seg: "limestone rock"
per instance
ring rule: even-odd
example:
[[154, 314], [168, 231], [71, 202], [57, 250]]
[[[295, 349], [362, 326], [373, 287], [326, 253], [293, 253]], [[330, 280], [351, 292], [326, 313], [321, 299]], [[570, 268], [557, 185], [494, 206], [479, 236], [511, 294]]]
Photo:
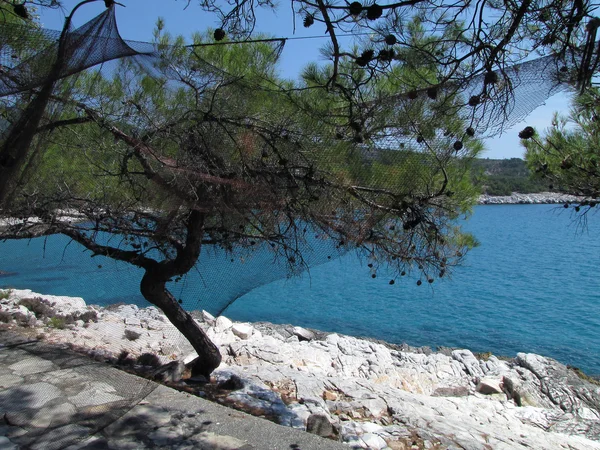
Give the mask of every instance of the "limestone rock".
[[18, 450], [19, 447], [17, 445], [10, 441], [8, 437], [4, 436], [0, 436], [0, 448], [4, 449], [5, 450]]
[[124, 337], [129, 340], [133, 341], [136, 340], [141, 337], [141, 333], [129, 328], [126, 328], [124, 331]]
[[201, 314], [204, 322], [209, 323], [207, 324], [212, 325], [214, 324], [216, 320], [214, 316], [208, 312], [202, 309]]
[[436, 389], [432, 394], [432, 396], [437, 397], [465, 397], [469, 395], [469, 388], [463, 386], [451, 387], [440, 387]]
[[[309, 428], [319, 434], [338, 434], [340, 440], [358, 448], [404, 448], [404, 443], [421, 448], [509, 449], [514, 448], [600, 450], [600, 387], [580, 378], [575, 371], [551, 359], [524, 353], [509, 361], [490, 356], [480, 360], [468, 349], [446, 349], [442, 352], [399, 346], [341, 335], [320, 333], [285, 325], [233, 323], [225, 317], [215, 318], [203, 313], [204, 322], [198, 323], [221, 348], [223, 363], [213, 374], [223, 402], [251, 413], [275, 418], [280, 424], [303, 429]], [[191, 346], [157, 309], [127, 305], [96, 310], [100, 320], [73, 331], [55, 329], [45, 330], [46, 341], [81, 346], [91, 355], [104, 361], [124, 351], [120, 361], [133, 363], [151, 347], [161, 351], [162, 355], [154, 357], [160, 369], [145, 367], [146, 371], [171, 380], [178, 379], [183, 364], [192, 364], [197, 357]], [[47, 410], [58, 407], [52, 388], [57, 377], [73, 377], [73, 369], [60, 370], [47, 360], [42, 371], [39, 358], [24, 353], [22, 360], [6, 367], [8, 372], [0, 374], [0, 386], [14, 386], [33, 374], [36, 381], [23, 387], [23, 392], [44, 399], [32, 408]], [[94, 408], [97, 403], [122, 401], [118, 393], [103, 381], [92, 385], [74, 387], [61, 420], [68, 424], [69, 405]], [[45, 425], [48, 419], [22, 410], [18, 400], [0, 391], [0, 406], [8, 418], [29, 425]], [[175, 423], [166, 423], [154, 430], [153, 445], [170, 445], [181, 431]], [[11, 295], [0, 307], [4, 311], [17, 311], [18, 298]], [[134, 342], [122, 338], [126, 328], [141, 334]], [[35, 297], [39, 295], [28, 291], [26, 296]], [[86, 305], [74, 301], [77, 307]]]
[[463, 349], [461, 350], [456, 350], [452, 351], [452, 357], [461, 363], [464, 367], [467, 373], [473, 376], [483, 376], [483, 372], [477, 359], [470, 350]]
[[386, 441], [379, 436], [375, 434], [370, 433], [366, 433], [359, 438], [365, 444], [366, 448], [374, 450], [379, 450], [383, 449], [387, 447]]
[[123, 318], [136, 318], [139, 308], [138, 306], [132, 304], [128, 304], [126, 305], [120, 305], [111, 309], [114, 313]]
[[233, 324], [231, 320], [224, 316], [220, 316], [216, 319], [214, 327], [215, 332], [220, 333], [231, 329]]
[[254, 330], [252, 326], [250, 324], [238, 323], [237, 323], [232, 326], [232, 330], [233, 334], [240, 338], [244, 340], [249, 339], [252, 335]]
[[141, 325], [141, 320], [135, 317], [125, 317], [124, 320], [125, 325], [131, 326], [135, 326], [140, 327]]
[[334, 431], [333, 427], [328, 416], [324, 414], [311, 414], [307, 420], [306, 431], [310, 433], [318, 435], [324, 437], [328, 437], [333, 435]]
[[307, 329], [297, 326], [293, 328], [293, 332], [295, 336], [297, 336], [299, 340], [310, 341], [315, 337], [314, 333]]
[[492, 394], [499, 394], [503, 392], [500, 379], [494, 378], [485, 377], [480, 380], [476, 387], [477, 392], [485, 395]]

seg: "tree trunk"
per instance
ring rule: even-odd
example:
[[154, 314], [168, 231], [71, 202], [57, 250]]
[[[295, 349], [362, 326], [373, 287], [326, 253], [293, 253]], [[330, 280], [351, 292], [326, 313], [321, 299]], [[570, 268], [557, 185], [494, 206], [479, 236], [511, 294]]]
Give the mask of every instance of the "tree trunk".
[[54, 86], [54, 82], [45, 84], [39, 93], [36, 97], [27, 107], [16, 124], [15, 123], [0, 149], [0, 207], [4, 206], [9, 197], [11, 186], [17, 177], [20, 170], [26, 160], [37, 129], [45, 111], [49, 101], [50, 95]]
[[198, 325], [189, 313], [184, 310], [166, 287], [163, 274], [159, 265], [145, 272], [141, 282], [141, 293], [147, 300], [162, 310], [173, 325], [186, 337], [197, 353], [198, 357], [192, 369], [193, 374], [199, 374], [208, 378], [213, 371], [219, 366], [222, 358], [218, 348]]

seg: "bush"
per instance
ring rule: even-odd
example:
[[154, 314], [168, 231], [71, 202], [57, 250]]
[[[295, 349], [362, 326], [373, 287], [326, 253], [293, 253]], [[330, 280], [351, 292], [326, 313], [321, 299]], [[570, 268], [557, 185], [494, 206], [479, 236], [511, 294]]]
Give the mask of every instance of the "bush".
[[13, 290], [9, 289], [6, 289], [8, 290], [0, 290], [0, 300], [4, 300], [8, 299]]
[[48, 326], [52, 328], [60, 329], [64, 329], [66, 324], [65, 323], [65, 319], [62, 317], [54, 316], [56, 317], [51, 317], [48, 322]]

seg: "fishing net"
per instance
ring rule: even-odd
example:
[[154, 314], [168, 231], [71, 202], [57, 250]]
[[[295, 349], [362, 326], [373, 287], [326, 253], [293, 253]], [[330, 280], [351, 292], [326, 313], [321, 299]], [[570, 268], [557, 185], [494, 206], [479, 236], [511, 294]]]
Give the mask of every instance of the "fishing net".
[[[139, 292], [146, 278], [164, 280], [173, 300], [187, 310], [205, 309], [217, 315], [250, 290], [356, 251], [366, 262], [365, 278], [386, 275], [391, 285], [411, 271], [430, 284], [460, 262], [471, 241], [456, 225], [457, 216], [468, 211], [477, 194], [469, 180], [469, 164], [481, 148], [481, 139], [494, 136], [519, 122], [551, 96], [568, 88], [578, 70], [580, 56], [548, 56], [492, 72], [481, 71], [440, 84], [414, 81], [416, 75], [409, 66], [379, 80], [351, 59], [343, 63], [339, 80], [329, 84], [327, 68], [311, 67], [301, 83], [293, 84], [277, 79], [276, 63], [285, 41], [262, 39], [242, 44], [209, 45], [199, 36], [190, 47], [160, 34], [155, 43], [125, 41], [119, 36], [113, 6], [83, 26], [61, 32], [4, 23], [0, 33], [0, 238], [0, 285], [58, 295], [81, 296], [89, 303], [150, 305]], [[125, 307], [125, 334], [123, 320], [101, 322], [70, 336], [72, 343], [85, 341], [83, 334], [94, 332], [101, 344], [136, 355], [152, 350], [166, 363], [191, 351], [190, 345], [175, 328], [148, 309], [142, 321]], [[77, 407], [89, 407], [91, 398], [100, 398], [92, 411], [69, 429], [57, 422], [47, 429], [60, 435], [56, 448], [82, 439], [114, 421], [153, 389], [148, 383], [129, 384], [129, 378], [114, 373], [111, 382], [85, 388], [69, 399]], [[70, 369], [74, 376], [103, 377], [101, 369], [38, 344], [21, 349], [20, 359], [51, 359], [59, 369]], [[24, 420], [36, 410], [23, 410], [18, 391], [5, 390], [0, 393], [0, 408]], [[152, 330], [163, 338], [159, 348], [148, 340]], [[22, 392], [36, 394], [27, 378]], [[39, 430], [32, 429], [23, 439], [35, 439]], [[274, 299], [273, 309], [286, 298]]]
[[[185, 309], [205, 309], [219, 315], [236, 299], [253, 289], [358, 250], [368, 262], [367, 276], [376, 277], [381, 266], [392, 267], [397, 278], [414, 269], [428, 283], [445, 275], [446, 269], [460, 261], [468, 244], [453, 222], [477, 193], [466, 186], [469, 162], [481, 147], [481, 139], [495, 136], [522, 120], [549, 97], [568, 88], [578, 65], [578, 55], [543, 57], [492, 72], [483, 72], [439, 85], [427, 83], [408, 92], [397, 93], [403, 77], [375, 88], [359, 81], [363, 69], [350, 61], [345, 69], [350, 75], [338, 90], [309, 81], [291, 88], [272, 75], [284, 41], [278, 40], [245, 45], [186, 46], [164, 39], [151, 43], [125, 41], [119, 35], [113, 7], [86, 24], [67, 33], [9, 25], [2, 27], [0, 57], [1, 132], [5, 143], [19, 133], [19, 119], [44, 88], [52, 84], [44, 115], [34, 124], [35, 136], [19, 169], [3, 178], [10, 188], [10, 202], [4, 204], [4, 238], [57, 232], [64, 233], [32, 239], [24, 251], [16, 239], [0, 244], [0, 269], [5, 273], [1, 284], [43, 291], [49, 281], [62, 281], [52, 293], [84, 296], [89, 302], [112, 303], [123, 300], [146, 305], [138, 290], [147, 260], [164, 261], [175, 259], [190, 236], [189, 221], [194, 212], [202, 216], [202, 246], [196, 263], [185, 273], [171, 277], [167, 286]], [[115, 254], [129, 263], [106, 257], [108, 247]], [[90, 258], [74, 240], [84, 244], [96, 257]]]
[[[254, 64], [248, 75], [218, 66], [224, 61], [217, 48], [123, 41], [118, 32], [113, 7], [89, 22], [67, 33], [11, 25], [2, 28], [0, 91], [3, 104], [3, 139], [9, 139], [29, 101], [49, 81], [54, 83], [45, 114], [35, 127], [45, 128], [31, 145], [46, 151], [32, 152], [11, 184], [14, 198], [9, 215], [59, 225], [69, 223], [91, 243], [136, 253], [158, 261], [173, 258], [186, 235], [185, 220], [191, 210], [203, 212], [206, 222], [200, 258], [190, 271], [171, 280], [170, 288], [186, 309], [205, 309], [218, 314], [239, 297], [257, 287], [326, 262], [358, 248], [369, 261], [369, 275], [374, 277], [382, 264], [395, 266], [398, 275], [417, 267], [430, 282], [462, 257], [462, 246], [453, 237], [452, 223], [461, 203], [474, 192], [461, 193], [460, 186], [467, 174], [467, 165], [482, 138], [494, 136], [522, 120], [548, 97], [568, 88], [578, 58], [547, 56], [514, 66], [400, 94], [384, 88], [367, 92], [357, 88], [343, 98], [317, 88], [301, 94], [277, 84], [269, 75], [282, 47], [282, 41], [262, 43], [253, 50], [228, 51], [227, 57]], [[112, 302], [127, 298], [143, 303], [138, 286], [144, 269], [103, 257], [80, 258], [81, 246], [69, 245], [72, 235], [36, 238], [15, 260], [15, 240], [3, 243], [1, 270], [9, 273], [22, 266], [35, 267], [42, 276], [17, 281], [16, 275], [4, 277], [3, 284], [43, 289], [44, 284], [74, 264], [78, 275], [59, 294], [81, 295], [93, 301]], [[23, 218], [6, 231], [7, 236], [39, 231], [40, 225]], [[59, 120], [83, 124], [83, 136], [66, 128], [52, 126]], [[99, 298], [89, 298], [90, 283], [98, 283]]]

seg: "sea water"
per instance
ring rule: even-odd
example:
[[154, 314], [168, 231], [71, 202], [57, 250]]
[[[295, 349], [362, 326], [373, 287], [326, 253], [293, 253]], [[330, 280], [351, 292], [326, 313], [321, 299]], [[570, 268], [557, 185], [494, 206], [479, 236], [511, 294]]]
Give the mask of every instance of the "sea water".
[[[394, 285], [389, 285], [390, 275], [380, 272], [374, 280], [365, 262], [350, 254], [313, 269], [300, 278], [284, 279], [259, 287], [244, 295], [224, 312], [233, 320], [287, 323], [358, 336], [368, 336], [394, 343], [407, 343], [414, 346], [457, 347], [509, 356], [522, 352], [538, 353], [578, 367], [593, 375], [600, 373], [600, 214], [589, 213], [584, 220], [574, 218], [569, 211], [553, 205], [494, 205], [478, 207], [464, 225], [480, 242], [480, 246], [468, 253], [462, 266], [455, 269], [450, 278], [416, 286], [417, 275], [397, 279]], [[84, 297], [88, 303], [104, 304], [126, 302], [147, 305], [139, 293], [140, 270], [101, 257], [93, 258], [79, 246], [62, 236], [52, 236], [46, 239], [0, 242], [0, 270], [9, 274], [0, 277], [0, 286], [31, 289], [37, 292]], [[223, 290], [232, 277], [243, 276], [243, 266], [239, 274], [218, 268]], [[192, 305], [184, 297], [184, 306]]]

